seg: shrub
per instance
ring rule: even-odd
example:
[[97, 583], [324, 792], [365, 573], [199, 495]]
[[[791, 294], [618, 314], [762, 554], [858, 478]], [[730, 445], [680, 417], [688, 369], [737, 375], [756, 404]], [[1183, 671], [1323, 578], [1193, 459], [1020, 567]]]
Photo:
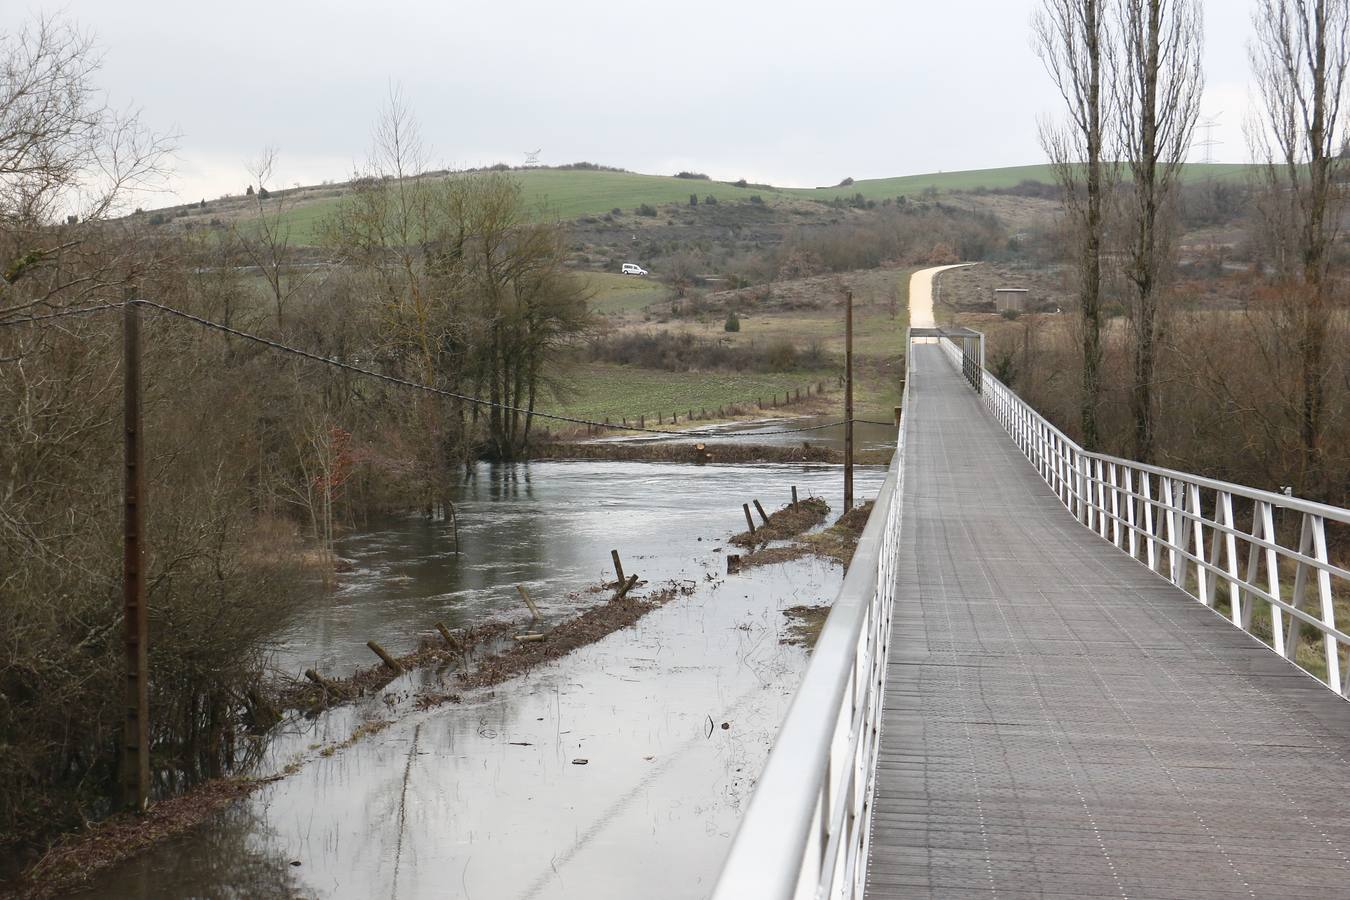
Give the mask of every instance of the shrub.
[[686, 171], [680, 171], [675, 176], [676, 178], [698, 180], [710, 180], [708, 175], [701, 173]]
[[709, 195], [704, 198], [704, 205], [717, 205], [718, 202], [715, 196]]
[[[790, 340], [750, 341], [739, 343], [702, 337], [687, 332], [654, 331], [614, 334], [593, 340], [586, 345], [585, 352], [589, 360], [675, 372], [779, 372], [800, 370], [808, 358], [821, 362], [823, 352], [814, 357], [804, 356]], [[683, 301], [672, 301], [668, 311], [664, 304], [654, 315], [659, 321], [667, 321], [672, 317], [688, 317], [705, 308], [701, 297], [691, 297]], [[740, 327], [739, 315], [732, 313], [726, 321], [734, 324], [733, 332]]]
[[611, 209], [610, 214], [614, 216], [621, 216], [623, 213], [621, 208], [617, 207]]
[[699, 201], [698, 199], [698, 195], [691, 193], [689, 197], [689, 205], [692, 207], [696, 207]]
[[753, 204], [759, 205], [763, 205], [763, 198], [759, 195], [756, 194], [749, 197], [749, 202]]
[[636, 215], [646, 217], [656, 217], [659, 213], [653, 206], [643, 203], [635, 211]]
[[746, 179], [743, 178], [733, 183], [733, 186], [741, 188], [747, 187], [748, 183]]
[[840, 181], [837, 186], [842, 187], [852, 186], [854, 183], [854, 179], [851, 177], [846, 177]]
[[270, 198], [270, 192], [264, 187], [260, 187], [258, 191], [257, 195], [260, 200], [266, 200]]
[[1008, 321], [1015, 321], [1020, 318], [1021, 312], [1014, 308], [1009, 308], [1002, 311], [1001, 314], [1002, 318]]
[[779, 338], [771, 341], [765, 352], [765, 361], [771, 369], [784, 371], [794, 369], [797, 364], [797, 349], [787, 338]]
[[740, 321], [735, 311], [730, 311], [725, 321], [724, 328], [725, 332], [740, 332]]

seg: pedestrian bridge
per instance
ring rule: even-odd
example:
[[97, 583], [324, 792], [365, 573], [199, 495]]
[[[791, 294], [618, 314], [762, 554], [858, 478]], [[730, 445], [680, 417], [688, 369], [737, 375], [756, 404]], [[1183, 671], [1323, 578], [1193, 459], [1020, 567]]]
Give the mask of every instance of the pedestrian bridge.
[[1327, 529], [1350, 526], [1348, 511], [1083, 451], [984, 370], [977, 334], [911, 333], [903, 421], [889, 477], [728, 857], [715, 895], [718, 899], [943, 896], [1188, 897], [1350, 895], [1350, 705], [1346, 701], [1348, 636], [1337, 623], [1335, 598], [1350, 599], [1350, 573], [1328, 559]]

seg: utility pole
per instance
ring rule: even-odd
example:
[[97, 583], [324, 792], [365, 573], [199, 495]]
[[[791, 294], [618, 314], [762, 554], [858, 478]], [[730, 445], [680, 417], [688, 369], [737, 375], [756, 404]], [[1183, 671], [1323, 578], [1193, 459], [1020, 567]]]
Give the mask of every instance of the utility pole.
[[853, 292], [849, 289], [846, 293], [846, 350], [845, 357], [846, 373], [845, 396], [845, 456], [844, 467], [843, 512], [846, 513], [853, 508], [854, 417], [853, 406]]
[[147, 807], [150, 780], [148, 710], [148, 633], [145, 597], [143, 471], [139, 309], [129, 289], [124, 296], [124, 444], [125, 466], [124, 521], [124, 575], [125, 711], [121, 768], [124, 807], [142, 813]]

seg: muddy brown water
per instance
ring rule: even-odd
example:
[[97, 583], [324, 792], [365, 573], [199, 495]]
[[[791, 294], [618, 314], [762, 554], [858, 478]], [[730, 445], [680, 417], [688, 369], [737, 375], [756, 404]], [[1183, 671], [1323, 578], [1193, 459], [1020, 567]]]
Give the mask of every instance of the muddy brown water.
[[[593, 598], [568, 598], [567, 593], [611, 575], [609, 549], [620, 548], [627, 571], [638, 573], [653, 588], [675, 580], [691, 590], [633, 626], [493, 689], [466, 694], [463, 703], [417, 712], [412, 699], [421, 687], [454, 688], [453, 673], [421, 670], [394, 681], [381, 695], [287, 727], [270, 742], [261, 774], [296, 769], [186, 837], [166, 844], [102, 877], [86, 897], [690, 898], [707, 896], [807, 659], [803, 649], [779, 643], [791, 628], [783, 609], [829, 601], [843, 578], [839, 566], [806, 559], [727, 576], [725, 538], [744, 527], [740, 503], [758, 497], [768, 510], [786, 503], [792, 485], [839, 508], [841, 473], [831, 466], [690, 466], [651, 463], [549, 462], [479, 469], [461, 497], [459, 554], [445, 529], [416, 520], [346, 540], [341, 550], [356, 566], [328, 602], [306, 610], [287, 632], [276, 662], [286, 669], [315, 664], [340, 675], [369, 661], [364, 642], [374, 635], [393, 651], [410, 647], [433, 621], [463, 622], [516, 609], [514, 583], [527, 582], [547, 617], [561, 617]], [[857, 478], [859, 498], [874, 497], [885, 475], [881, 469], [861, 469]], [[368, 721], [394, 723], [330, 753]]]

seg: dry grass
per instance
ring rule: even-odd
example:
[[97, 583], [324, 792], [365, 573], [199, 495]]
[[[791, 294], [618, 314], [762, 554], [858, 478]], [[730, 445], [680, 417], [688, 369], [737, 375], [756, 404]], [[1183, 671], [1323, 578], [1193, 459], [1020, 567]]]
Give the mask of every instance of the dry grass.
[[846, 568], [850, 563], [857, 544], [873, 507], [873, 503], [869, 502], [846, 513], [833, 525], [823, 531], [803, 534], [790, 545], [779, 547], [760, 549], [742, 557], [740, 565], [744, 568], [781, 563], [810, 556], [837, 562]]
[[779, 640], [781, 644], [801, 646], [811, 649], [818, 640], [830, 610], [829, 605], [815, 606], [798, 605], [782, 611], [789, 621], [788, 635]]
[[850, 564], [858, 542], [869, 518], [874, 505], [872, 501], [868, 502], [847, 512], [831, 527], [821, 532], [804, 536], [802, 540], [809, 546], [810, 552], [820, 557], [834, 560], [846, 568]]
[[794, 505], [790, 504], [770, 514], [767, 523], [757, 527], [753, 533], [747, 531], [734, 535], [730, 540], [731, 544], [751, 548], [800, 535], [823, 522], [829, 513], [829, 506], [821, 498], [807, 498]]

